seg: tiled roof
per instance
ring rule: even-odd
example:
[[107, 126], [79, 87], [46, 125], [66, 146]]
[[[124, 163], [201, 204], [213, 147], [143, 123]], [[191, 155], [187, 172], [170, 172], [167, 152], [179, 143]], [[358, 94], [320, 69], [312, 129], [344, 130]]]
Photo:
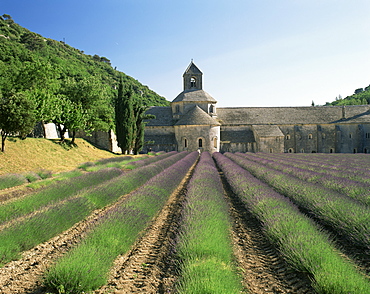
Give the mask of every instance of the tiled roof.
[[189, 102], [217, 102], [212, 96], [203, 90], [186, 90], [182, 92], [171, 102], [182, 102], [180, 101]]
[[192, 108], [178, 120], [179, 121], [174, 124], [177, 125], [213, 125], [215, 126], [220, 125], [217, 121], [204, 111], [198, 106], [197, 105]]
[[202, 73], [199, 69], [194, 63], [192, 60], [188, 67], [185, 71], [184, 75], [188, 73], [202, 74]]
[[355, 122], [370, 122], [370, 105], [364, 105], [362, 106], [348, 106], [344, 107], [345, 119], [343, 119], [343, 107], [339, 106], [328, 106], [306, 107], [251, 107], [229, 108], [217, 108], [217, 116], [222, 125], [231, 125], [272, 124], [284, 125], [285, 124], [323, 124], [328, 123]]
[[270, 137], [285, 136], [277, 125], [252, 125], [253, 130], [257, 133], [259, 137]]
[[174, 122], [172, 118], [172, 112], [171, 107], [150, 107], [146, 112], [146, 114], [150, 114], [155, 115], [156, 119], [152, 119], [146, 120], [147, 124], [147, 126], [172, 126]]
[[[370, 105], [361, 105], [359, 106], [327, 106], [305, 107], [247, 107], [217, 108], [217, 120], [223, 125], [276, 125], [299, 124], [324, 124], [333, 123], [337, 124], [346, 123], [370, 123]], [[151, 107], [146, 113], [156, 115], [156, 119], [148, 120], [147, 126], [173, 126], [175, 122], [172, 117], [171, 107]], [[201, 112], [195, 117], [189, 112], [182, 117], [176, 124], [188, 124], [186, 125], [199, 124], [203, 125], [207, 124], [216, 125], [215, 120], [198, 107]]]

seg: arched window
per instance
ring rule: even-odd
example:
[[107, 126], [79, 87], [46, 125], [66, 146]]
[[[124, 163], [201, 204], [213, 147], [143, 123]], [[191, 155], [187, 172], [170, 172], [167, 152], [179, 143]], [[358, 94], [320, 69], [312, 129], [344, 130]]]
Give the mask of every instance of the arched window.
[[213, 113], [214, 111], [214, 106], [211, 104], [209, 108], [209, 113]]
[[214, 148], [217, 148], [217, 138], [216, 136], [213, 140], [214, 146]]
[[308, 139], [312, 139], [313, 138], [312, 134], [309, 134], [308, 137]]
[[294, 153], [294, 149], [293, 148], [289, 148], [288, 151], [288, 153]]
[[191, 77], [190, 84], [191, 88], [197, 87], [196, 86], [196, 78], [195, 77]]
[[330, 148], [330, 152], [329, 150], [330, 153], [334, 153], [334, 148]]
[[286, 140], [290, 140], [290, 135], [288, 133], [286, 136]]
[[199, 138], [198, 141], [198, 147], [201, 148], [203, 147], [203, 142], [202, 138]]

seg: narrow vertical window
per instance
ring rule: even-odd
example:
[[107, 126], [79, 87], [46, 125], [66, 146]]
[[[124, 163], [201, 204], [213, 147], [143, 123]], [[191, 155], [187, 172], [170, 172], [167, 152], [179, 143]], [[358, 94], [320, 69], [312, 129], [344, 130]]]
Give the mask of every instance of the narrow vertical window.
[[199, 139], [198, 140], [198, 147], [201, 148], [203, 147], [203, 142], [201, 138]]
[[214, 138], [214, 148], [217, 148], [217, 138]]
[[187, 148], [187, 139], [184, 139], [184, 147]]
[[176, 113], [179, 113], [180, 111], [180, 106], [178, 105], [177, 104], [175, 109]]

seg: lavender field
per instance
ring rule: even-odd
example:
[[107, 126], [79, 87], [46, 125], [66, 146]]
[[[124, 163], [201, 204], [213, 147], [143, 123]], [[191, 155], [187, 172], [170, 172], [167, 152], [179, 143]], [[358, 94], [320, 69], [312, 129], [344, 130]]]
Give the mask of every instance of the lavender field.
[[[0, 201], [0, 293], [257, 293], [370, 293], [370, 156], [365, 154], [319, 154], [205, 153], [171, 152], [146, 157], [138, 161], [130, 157], [80, 165], [83, 172], [72, 172], [71, 176], [50, 181], [41, 188], [29, 188], [29, 193], [18, 196], [14, 192]], [[1, 191], [4, 195], [10, 185], [24, 185], [23, 178], [13, 175], [3, 176], [4, 187]]]

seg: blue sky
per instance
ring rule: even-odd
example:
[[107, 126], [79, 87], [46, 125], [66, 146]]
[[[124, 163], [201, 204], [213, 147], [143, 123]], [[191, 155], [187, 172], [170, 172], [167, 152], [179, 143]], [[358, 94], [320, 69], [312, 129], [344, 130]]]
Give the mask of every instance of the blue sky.
[[317, 105], [334, 100], [339, 94], [344, 97], [352, 94], [355, 89], [370, 85], [370, 0], [221, 0], [191, 0], [187, 1], [167, 0], [32, 0], [1, 0], [0, 14], [10, 14], [17, 23], [45, 37], [60, 40], [91, 55], [97, 54], [109, 58], [113, 66], [138, 80], [171, 101], [183, 90], [182, 75], [192, 59], [203, 72], [203, 88], [218, 101], [218, 106], [309, 106], [313, 100]]

